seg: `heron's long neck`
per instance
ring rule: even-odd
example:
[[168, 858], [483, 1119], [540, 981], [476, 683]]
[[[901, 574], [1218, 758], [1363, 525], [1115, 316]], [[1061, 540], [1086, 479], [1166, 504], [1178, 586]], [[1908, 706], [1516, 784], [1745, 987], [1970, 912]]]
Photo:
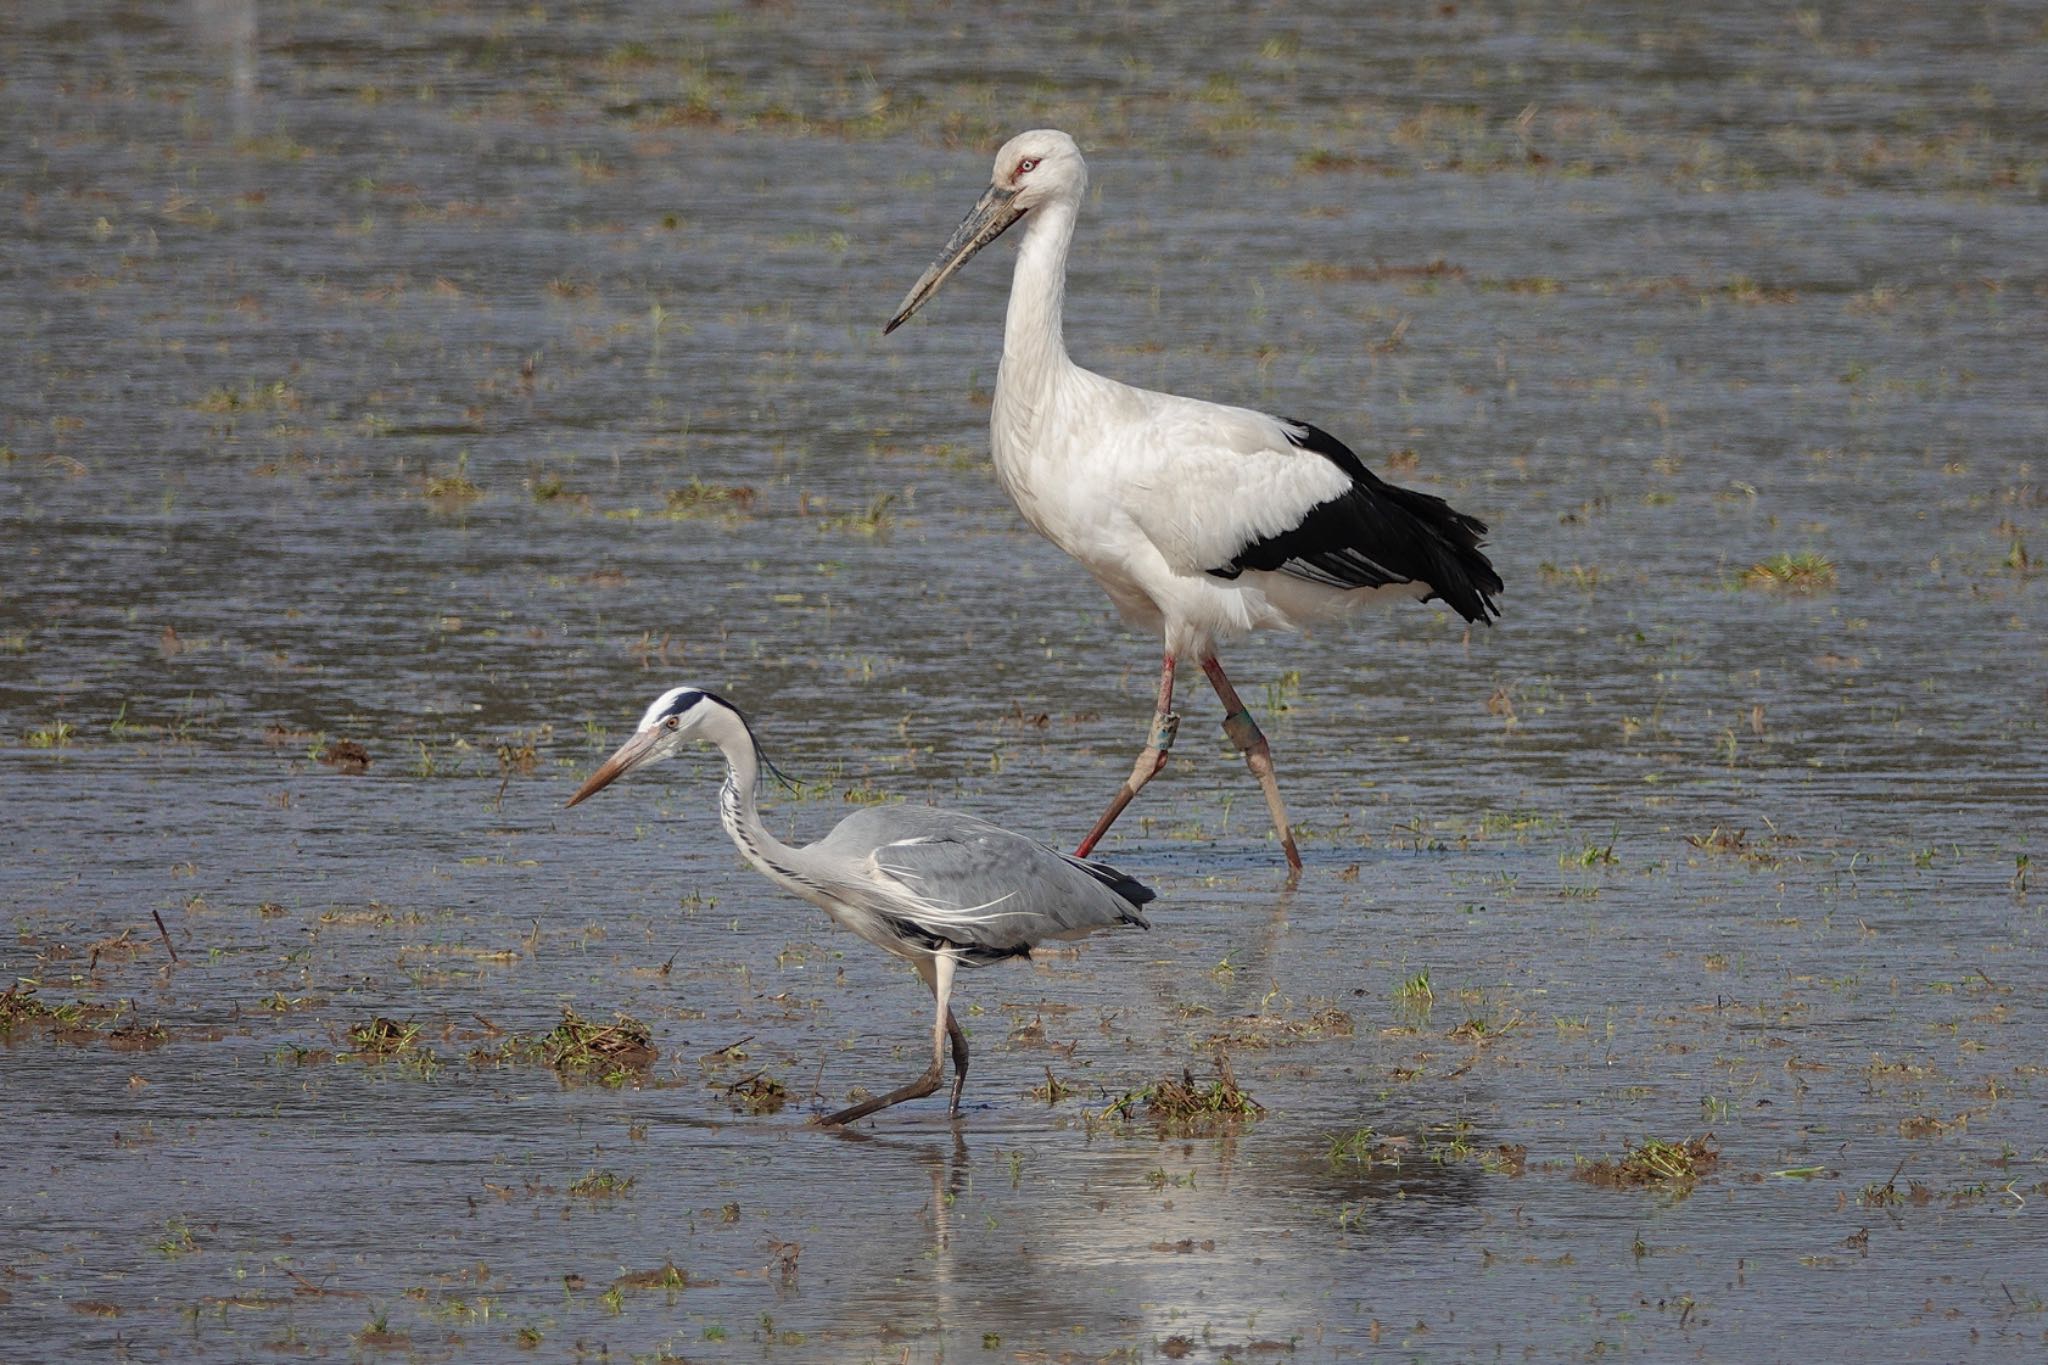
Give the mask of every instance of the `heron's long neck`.
[[804, 853], [777, 840], [760, 819], [757, 803], [761, 766], [759, 751], [747, 726], [736, 714], [720, 714], [705, 725], [705, 736], [720, 747], [729, 769], [721, 794], [720, 809], [722, 824], [744, 857], [758, 870], [778, 881], [807, 885], [799, 870]]
[[1063, 338], [1063, 309], [1069, 250], [1075, 227], [1078, 204], [1056, 200], [1032, 210], [1018, 254], [1008, 303], [999, 386], [1020, 394], [1040, 392], [1059, 372], [1070, 365]]

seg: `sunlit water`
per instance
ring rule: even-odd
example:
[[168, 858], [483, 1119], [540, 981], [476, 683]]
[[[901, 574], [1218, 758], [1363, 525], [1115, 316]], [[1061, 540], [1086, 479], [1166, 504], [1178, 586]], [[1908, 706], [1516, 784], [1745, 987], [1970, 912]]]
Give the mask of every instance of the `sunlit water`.
[[[1, 18], [0, 725], [7, 977], [46, 1006], [110, 1005], [74, 1029], [24, 1023], [0, 1051], [0, 1318], [9, 1359], [336, 1356], [821, 1359], [1404, 1358], [2037, 1356], [2048, 1328], [2040, 836], [2047, 810], [2041, 599], [2044, 31], [2037, 8], [1426, 7], [1388, 14], [1107, 9], [1052, 17], [873, 7], [258, 7], [221, 0], [182, 7], [25, 5]], [[1094, 171], [1067, 316], [1077, 358], [1124, 378], [1317, 420], [1379, 467], [1490, 521], [1507, 616], [1490, 632], [1416, 606], [1225, 654], [1270, 734], [1310, 868], [1290, 893], [1253, 787], [1194, 683], [1176, 757], [1104, 849], [1161, 890], [1153, 928], [963, 979], [976, 1060], [957, 1128], [928, 1100], [833, 1136], [803, 1118], [919, 1069], [928, 1003], [911, 975], [746, 873], [717, 829], [709, 758], [632, 779], [571, 813], [560, 804], [656, 693], [684, 680], [728, 691], [805, 788], [772, 818], [813, 838], [858, 799], [939, 800], [1066, 843], [1093, 819], [1140, 743], [1156, 650], [1007, 505], [984, 460], [1008, 243], [889, 340], [878, 327], [976, 193], [1002, 136], [1041, 123], [1074, 131]], [[474, 1066], [471, 1049], [554, 1026], [562, 1009], [644, 1020], [661, 1057], [636, 1084], [561, 1084], [544, 1065]], [[1125, 1092], [1212, 1062], [1217, 1038], [1265, 1115], [1220, 1138], [1094, 1118]], [[1579, 1164], [1712, 1132], [1721, 1161], [1694, 1185], [1616, 1190], [1579, 1178]], [[409, 1057], [352, 1059], [351, 1028], [383, 1017], [422, 1026]], [[1751, 568], [1788, 554], [1828, 561], [1813, 593], [1755, 586]], [[786, 1087], [787, 1108], [752, 1116], [726, 1090], [757, 1075]], [[369, 750], [362, 776], [315, 761], [343, 738]], [[616, 1284], [673, 1262], [688, 1288]]]

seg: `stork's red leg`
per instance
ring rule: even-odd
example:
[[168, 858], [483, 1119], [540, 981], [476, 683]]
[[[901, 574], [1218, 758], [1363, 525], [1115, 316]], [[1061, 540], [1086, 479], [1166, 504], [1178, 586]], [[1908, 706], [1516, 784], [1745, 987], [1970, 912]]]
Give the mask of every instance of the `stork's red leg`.
[[1094, 826], [1077, 848], [1077, 856], [1087, 857], [1138, 792], [1164, 767], [1179, 724], [1179, 716], [1172, 711], [1176, 659], [1170, 652], [1163, 657], [1155, 711], [1145, 747], [1137, 759], [1132, 771]]
[[1303, 865], [1291, 833], [1285, 806], [1279, 791], [1269, 744], [1248, 709], [1244, 705], [1213, 654], [1202, 657], [1202, 667], [1225, 708], [1224, 728], [1233, 742], [1245, 755], [1248, 766], [1262, 787], [1275, 830], [1281, 841], [1291, 870], [1298, 872]]

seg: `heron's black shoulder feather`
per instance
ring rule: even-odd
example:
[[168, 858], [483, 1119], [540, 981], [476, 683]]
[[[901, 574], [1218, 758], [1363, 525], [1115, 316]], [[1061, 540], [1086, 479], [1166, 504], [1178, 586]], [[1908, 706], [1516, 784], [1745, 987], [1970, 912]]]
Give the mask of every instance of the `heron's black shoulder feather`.
[[1338, 588], [1363, 588], [1420, 582], [1468, 620], [1483, 621], [1498, 613], [1494, 598], [1504, 587], [1481, 547], [1488, 530], [1483, 521], [1454, 509], [1439, 497], [1390, 484], [1376, 476], [1349, 447], [1318, 427], [1289, 420], [1288, 440], [1298, 448], [1323, 456], [1352, 480], [1349, 489], [1313, 507], [1291, 528], [1245, 544], [1228, 564], [1208, 571], [1217, 577], [1234, 578], [1246, 570], [1277, 572]]

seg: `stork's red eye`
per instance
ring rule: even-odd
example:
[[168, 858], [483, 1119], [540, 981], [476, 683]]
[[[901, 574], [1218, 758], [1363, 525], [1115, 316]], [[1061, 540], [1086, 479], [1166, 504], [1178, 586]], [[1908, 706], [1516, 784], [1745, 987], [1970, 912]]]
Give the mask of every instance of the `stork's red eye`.
[[1034, 170], [1040, 163], [1040, 158], [1025, 158], [1018, 163], [1017, 173], [1021, 175]]

